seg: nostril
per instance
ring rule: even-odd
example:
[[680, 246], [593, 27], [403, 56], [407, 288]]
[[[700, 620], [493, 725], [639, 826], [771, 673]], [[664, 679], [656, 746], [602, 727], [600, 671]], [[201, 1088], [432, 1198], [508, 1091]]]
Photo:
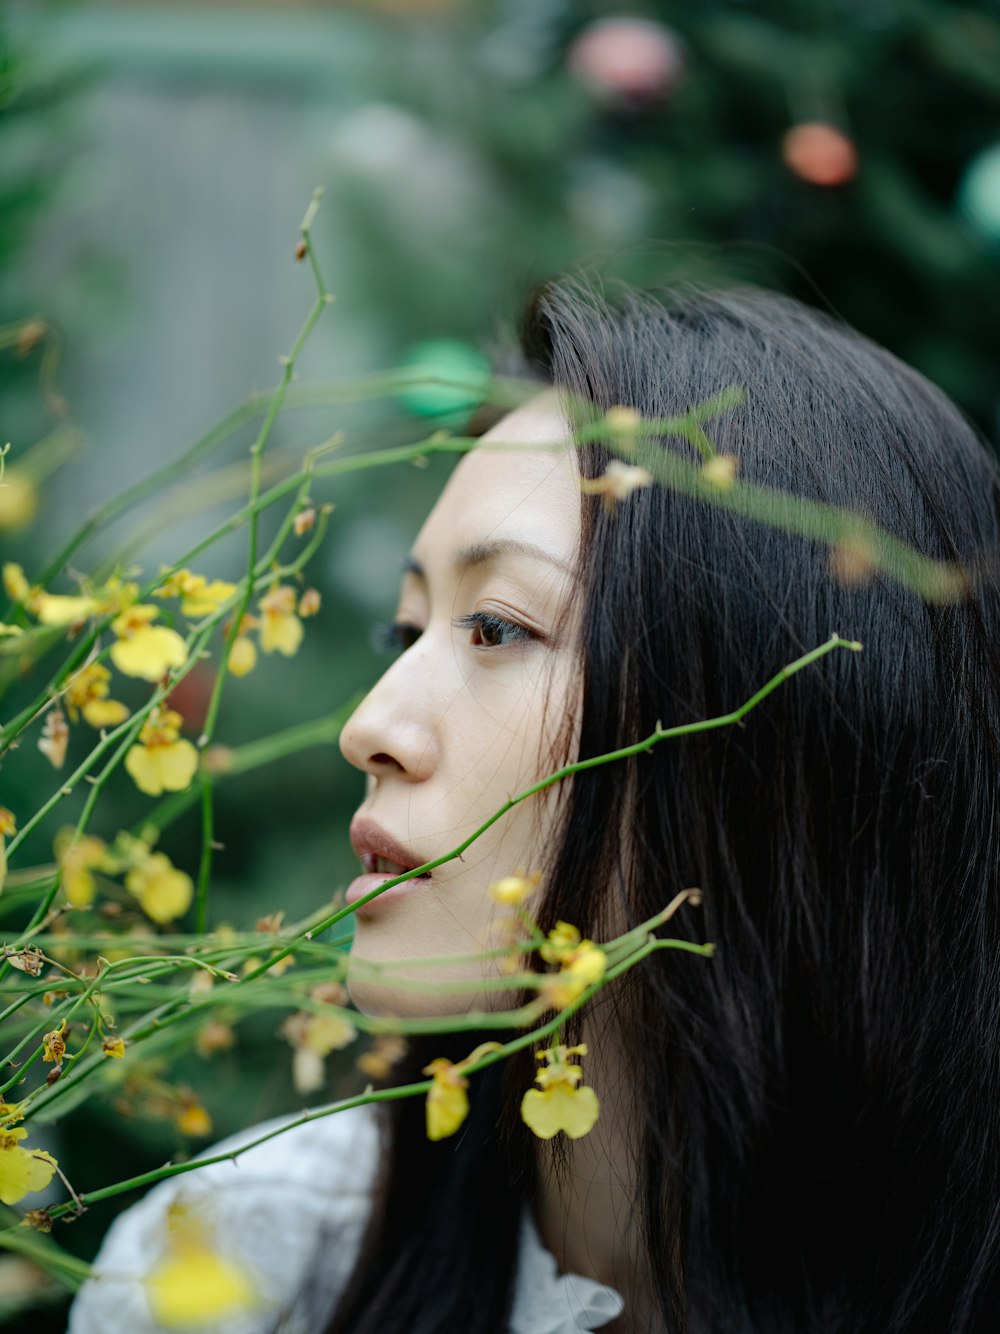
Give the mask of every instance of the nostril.
[[398, 768], [402, 768], [402, 765], [393, 757], [387, 753], [381, 752], [370, 756], [369, 764], [385, 767], [386, 766]]

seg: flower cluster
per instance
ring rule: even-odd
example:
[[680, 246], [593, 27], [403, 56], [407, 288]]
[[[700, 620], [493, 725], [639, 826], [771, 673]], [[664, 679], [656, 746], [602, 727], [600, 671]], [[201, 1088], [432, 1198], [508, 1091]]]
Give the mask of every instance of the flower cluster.
[[581, 939], [580, 931], [572, 925], [559, 920], [538, 951], [545, 962], [558, 965], [558, 972], [547, 977], [540, 988], [540, 995], [548, 1006], [561, 1010], [579, 998], [586, 989], [603, 978], [606, 970], [606, 956], [604, 951], [590, 939]]
[[242, 619], [239, 631], [231, 647], [228, 660], [229, 671], [235, 676], [245, 676], [255, 667], [257, 660], [257, 648], [250, 636], [251, 631], [257, 630], [261, 650], [266, 653], [277, 652], [289, 658], [299, 650], [304, 634], [303, 619], [314, 615], [320, 610], [321, 600], [318, 590], [308, 589], [299, 594], [292, 585], [275, 583], [258, 603], [258, 615], [245, 615]]
[[62, 888], [67, 901], [78, 909], [93, 905], [97, 890], [97, 876], [115, 877], [124, 875], [124, 889], [134, 897], [147, 917], [163, 926], [184, 915], [191, 904], [194, 886], [190, 876], [176, 868], [164, 852], [154, 852], [150, 843], [121, 832], [110, 848], [102, 839], [91, 835], [77, 836], [73, 830], [65, 829], [56, 837], [55, 850], [62, 877]]
[[209, 581], [206, 577], [182, 568], [169, 575], [153, 594], [160, 598], [181, 598], [181, 614], [190, 619], [200, 619], [219, 610], [237, 591], [237, 585], [219, 580]]
[[[77, 629], [90, 619], [110, 616], [111, 644], [101, 651], [99, 642], [92, 657], [66, 681], [47, 709], [38, 747], [56, 769], [64, 765], [70, 733], [68, 724], [82, 720], [96, 729], [117, 727], [129, 718], [130, 707], [112, 696], [112, 673], [102, 660], [105, 656], [123, 676], [156, 684], [188, 661], [189, 647], [179, 632], [168, 625], [156, 624], [162, 610], [151, 603], [138, 602], [139, 585], [114, 577], [98, 588], [85, 587], [79, 595], [53, 594], [29, 583], [20, 565], [10, 562], [3, 566], [2, 577], [7, 593], [43, 626]], [[178, 740], [179, 716], [166, 709], [148, 719], [138, 746], [131, 749], [125, 765], [141, 789], [149, 795], [181, 790], [189, 784], [197, 766], [197, 755], [190, 743]], [[192, 619], [218, 612], [236, 593], [238, 586], [182, 569], [168, 575], [154, 596], [180, 598], [182, 614]], [[0, 633], [21, 633], [20, 626], [0, 627]]]
[[344, 1048], [357, 1037], [357, 1030], [342, 1011], [348, 1000], [346, 992], [338, 983], [324, 983], [310, 989], [309, 997], [318, 1008], [312, 1011], [299, 1011], [289, 1016], [282, 1025], [281, 1032], [293, 1047], [293, 1082], [297, 1093], [305, 1095], [318, 1091], [325, 1083], [325, 1059], [332, 1051]]

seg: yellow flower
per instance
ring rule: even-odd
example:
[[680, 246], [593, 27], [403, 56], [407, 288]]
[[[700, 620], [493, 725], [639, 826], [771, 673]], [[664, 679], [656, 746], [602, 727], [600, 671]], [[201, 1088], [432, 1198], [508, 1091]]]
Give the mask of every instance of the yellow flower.
[[710, 486], [717, 490], [727, 491], [732, 489], [739, 461], [735, 456], [716, 453], [701, 466], [701, 477]]
[[156, 1324], [168, 1330], [205, 1329], [215, 1328], [229, 1317], [259, 1306], [259, 1296], [250, 1275], [244, 1268], [215, 1250], [205, 1229], [182, 1204], [175, 1203], [169, 1210], [167, 1243], [164, 1256], [146, 1276], [144, 1281], [150, 1310]]
[[160, 680], [168, 670], [181, 666], [186, 660], [187, 650], [182, 638], [175, 630], [150, 624], [159, 614], [158, 609], [148, 604], [136, 604], [127, 608], [112, 622], [111, 627], [117, 638], [110, 651], [111, 660], [123, 674], [154, 682]]
[[22, 1199], [25, 1195], [45, 1189], [50, 1183], [57, 1167], [56, 1160], [45, 1151], [28, 1149], [20, 1143], [29, 1133], [23, 1128], [14, 1128], [15, 1122], [21, 1119], [14, 1104], [0, 1103], [0, 1200], [5, 1205], [13, 1205]]
[[129, 709], [122, 703], [109, 699], [111, 673], [103, 664], [95, 662], [87, 665], [68, 682], [65, 694], [66, 709], [71, 721], [76, 722], [81, 714], [90, 725], [95, 727], [116, 726], [129, 716]]
[[606, 965], [606, 954], [590, 940], [582, 940], [578, 948], [564, 955], [559, 973], [546, 981], [541, 993], [549, 1004], [558, 1009], [563, 1009], [581, 996], [585, 990], [604, 976]]
[[3, 480], [0, 484], [0, 530], [15, 530], [26, 526], [34, 517], [37, 509], [38, 497], [36, 487], [24, 471], [11, 467], [5, 469]]
[[143, 910], [149, 918], [161, 924], [166, 924], [183, 915], [189, 907], [193, 896], [193, 882], [187, 874], [176, 869], [164, 853], [150, 853], [126, 875], [125, 888], [137, 897]]
[[181, 597], [181, 613], [192, 620], [212, 614], [236, 592], [236, 585], [220, 580], [208, 582], [207, 578], [182, 568], [169, 577], [160, 588], [155, 591], [155, 596], [166, 598]]
[[107, 854], [106, 844], [96, 836], [85, 835], [73, 842], [73, 830], [62, 830], [56, 840], [56, 854], [62, 870], [62, 887], [68, 902], [77, 907], [87, 907], [94, 901], [96, 889], [93, 873], [94, 869], [103, 869]]
[[50, 594], [41, 590], [31, 592], [28, 607], [42, 625], [57, 626], [72, 625], [84, 621], [99, 609], [99, 602], [91, 596], [74, 596]]
[[102, 1054], [107, 1057], [115, 1059], [120, 1059], [124, 1058], [126, 1051], [126, 1044], [124, 1039], [119, 1036], [109, 1036], [104, 1037], [102, 1044]]
[[193, 1095], [187, 1095], [173, 1117], [174, 1122], [183, 1135], [193, 1138], [203, 1138], [211, 1134], [213, 1126], [212, 1118], [208, 1112], [197, 1100]]
[[423, 1073], [433, 1076], [433, 1083], [426, 1098], [426, 1126], [428, 1138], [433, 1141], [439, 1140], [455, 1133], [470, 1110], [467, 1094], [468, 1083], [463, 1072], [488, 1052], [502, 1050], [501, 1043], [490, 1041], [480, 1045], [458, 1063], [453, 1063], [446, 1058], [437, 1058], [424, 1068]]
[[357, 1059], [357, 1068], [372, 1079], [380, 1082], [389, 1078], [395, 1065], [402, 1059], [407, 1049], [405, 1040], [398, 1035], [384, 1034], [376, 1037], [371, 1048]]
[[537, 1053], [536, 1059], [548, 1062], [535, 1076], [540, 1088], [528, 1090], [522, 1099], [521, 1110], [522, 1119], [538, 1138], [550, 1139], [561, 1130], [573, 1140], [586, 1135], [593, 1127], [599, 1116], [599, 1103], [594, 1089], [580, 1084], [584, 1075], [580, 1066], [569, 1062], [568, 1057], [587, 1054], [586, 1044], [568, 1048], [562, 1045]]
[[467, 1092], [468, 1082], [462, 1074], [460, 1065], [456, 1065], [446, 1058], [436, 1058], [422, 1072], [431, 1075], [434, 1081], [426, 1099], [426, 1130], [428, 1139], [436, 1141], [454, 1134], [462, 1124], [468, 1113], [469, 1107]]
[[256, 647], [251, 639], [245, 635], [240, 635], [233, 642], [228, 659], [228, 670], [234, 677], [243, 677], [254, 669], [257, 659], [257, 652]]
[[538, 885], [541, 879], [541, 872], [535, 872], [527, 876], [520, 870], [513, 875], [504, 877], [491, 885], [488, 892], [496, 902], [509, 906], [520, 906]]
[[159, 708], [152, 712], [141, 730], [138, 743], [129, 749], [125, 759], [125, 767], [141, 791], [152, 796], [158, 796], [164, 791], [181, 791], [188, 787], [198, 767], [199, 759], [197, 750], [189, 741], [179, 738], [181, 716], [172, 710]]
[[2, 568], [2, 578], [5, 591], [12, 602], [25, 603], [30, 595], [30, 586], [20, 565], [12, 562], [5, 562]]
[[544, 961], [550, 963], [562, 963], [564, 959], [579, 947], [581, 943], [580, 931], [574, 926], [560, 920], [548, 934], [547, 943], [542, 945], [539, 952]]
[[16, 832], [16, 819], [13, 813], [6, 807], [0, 807], [0, 890], [2, 890], [6, 878], [7, 864], [5, 841], [6, 837], [12, 835]]
[[295, 590], [291, 585], [276, 585], [260, 602], [259, 607], [262, 614], [260, 629], [261, 648], [267, 653], [277, 651], [286, 656], [293, 656], [300, 646], [304, 633], [301, 621], [296, 613], [297, 602]]
[[618, 405], [606, 410], [604, 424], [610, 435], [614, 438], [617, 449], [627, 454], [634, 454], [636, 449], [643, 420], [641, 415], [635, 408]]

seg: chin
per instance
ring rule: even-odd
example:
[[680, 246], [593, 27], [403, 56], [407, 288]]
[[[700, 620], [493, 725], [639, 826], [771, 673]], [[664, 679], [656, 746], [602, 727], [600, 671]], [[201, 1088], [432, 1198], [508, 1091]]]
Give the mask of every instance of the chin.
[[[432, 989], [434, 982], [475, 981], [477, 976], [452, 969], [443, 977], [442, 970], [420, 967], [407, 969], [405, 962], [375, 960], [360, 954], [356, 944], [350, 953], [346, 980], [351, 1002], [362, 1013], [375, 1019], [453, 1017], [488, 1008], [489, 1003], [485, 994], [471, 990], [458, 992], [438, 992]], [[419, 990], [396, 984], [402, 981], [421, 982], [427, 989]]]

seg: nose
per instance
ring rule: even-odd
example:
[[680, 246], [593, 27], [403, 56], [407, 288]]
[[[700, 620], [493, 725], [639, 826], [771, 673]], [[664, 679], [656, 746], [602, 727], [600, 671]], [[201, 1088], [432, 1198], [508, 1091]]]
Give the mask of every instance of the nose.
[[375, 778], [398, 777], [411, 782], [421, 782], [431, 777], [441, 756], [437, 725], [442, 713], [437, 707], [433, 687], [422, 675], [418, 658], [418, 646], [414, 646], [392, 665], [358, 706], [341, 731], [339, 743], [342, 754], [351, 765]]

